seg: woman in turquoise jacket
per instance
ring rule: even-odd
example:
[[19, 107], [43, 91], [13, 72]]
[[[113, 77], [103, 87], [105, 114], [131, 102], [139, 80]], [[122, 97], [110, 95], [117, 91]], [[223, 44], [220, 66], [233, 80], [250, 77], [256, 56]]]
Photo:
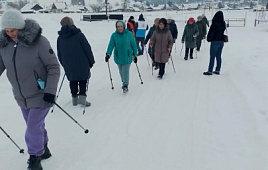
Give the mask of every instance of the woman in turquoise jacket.
[[105, 60], [107, 63], [112, 53], [113, 50], [114, 52], [114, 60], [118, 67], [122, 82], [122, 88], [124, 93], [128, 91], [129, 79], [129, 75], [130, 65], [134, 59], [134, 63], [137, 63], [137, 48], [135, 39], [132, 33], [125, 28], [125, 23], [122, 21], [117, 21], [116, 24], [116, 30], [112, 35], [110, 39], [110, 40], [106, 54]]

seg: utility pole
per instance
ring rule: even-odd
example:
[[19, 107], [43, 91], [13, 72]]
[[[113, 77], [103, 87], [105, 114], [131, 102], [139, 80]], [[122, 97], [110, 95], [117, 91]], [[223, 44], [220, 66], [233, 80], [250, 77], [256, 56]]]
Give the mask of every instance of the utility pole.
[[167, 0], [166, 1], [166, 18], [167, 16]]
[[106, 11], [106, 15], [108, 18], [108, 2], [107, 1], [109, 0], [105, 0], [105, 5]]

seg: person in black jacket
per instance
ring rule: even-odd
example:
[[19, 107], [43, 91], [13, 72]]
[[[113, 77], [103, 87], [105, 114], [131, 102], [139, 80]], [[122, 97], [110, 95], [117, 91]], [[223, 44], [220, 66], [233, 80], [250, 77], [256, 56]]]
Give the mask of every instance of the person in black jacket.
[[[161, 18], [156, 18], [154, 21], [154, 25], [150, 28], [148, 33], [145, 39], [144, 43], [145, 47], [146, 45], [151, 37], [152, 37], [154, 30], [155, 32], [156, 27], [158, 27], [158, 23], [160, 19]], [[154, 57], [155, 59], [154, 54], [154, 45], [151, 49], [151, 47], [148, 48], [148, 52], [151, 58], [152, 58], [153, 64], [152, 64], [156, 71], [159, 67], [158, 64], [158, 63], [155, 62]]]
[[95, 62], [91, 47], [86, 38], [84, 34], [74, 24], [72, 19], [68, 17], [64, 17], [61, 21], [62, 26], [60, 31], [58, 32], [59, 36], [57, 42], [57, 46], [58, 56], [59, 60], [65, 71], [67, 78], [70, 82], [70, 88], [72, 96], [72, 101], [73, 105], [81, 104], [86, 106], [90, 106], [92, 104], [86, 101], [86, 93], [89, 77], [90, 79], [90, 70]]
[[135, 21], [133, 16], [130, 16], [130, 17], [127, 24], [127, 28], [133, 35], [135, 38], [135, 30], [134, 29], [135, 25]]
[[169, 28], [169, 29], [171, 32], [174, 42], [174, 44], [176, 40], [178, 35], [178, 31], [177, 26], [174, 20], [170, 17], [168, 17], [167, 21]]
[[199, 32], [199, 34], [196, 39], [196, 46], [197, 46], [196, 50], [199, 51], [200, 51], [200, 49], [202, 41], [206, 34], [205, 32], [206, 30], [206, 24], [205, 26], [202, 22], [202, 16], [198, 16], [196, 24], [198, 28]]
[[202, 20], [201, 20], [205, 27], [205, 37], [207, 34], [207, 27], [206, 26], [210, 27], [209, 26], [209, 22], [205, 15], [206, 14], [202, 14]]
[[[222, 11], [218, 11], [214, 16], [212, 20], [212, 24], [209, 30], [207, 37], [207, 41], [210, 42], [211, 42], [210, 51], [210, 60], [209, 64], [208, 71], [203, 73], [205, 75], [212, 75], [212, 73], [219, 75], [220, 73], [221, 65], [222, 61], [221, 57], [222, 51], [224, 44], [224, 32], [226, 28], [226, 24], [224, 20], [223, 12]], [[215, 58], [216, 58], [217, 62], [216, 70], [213, 73], [213, 70]]]

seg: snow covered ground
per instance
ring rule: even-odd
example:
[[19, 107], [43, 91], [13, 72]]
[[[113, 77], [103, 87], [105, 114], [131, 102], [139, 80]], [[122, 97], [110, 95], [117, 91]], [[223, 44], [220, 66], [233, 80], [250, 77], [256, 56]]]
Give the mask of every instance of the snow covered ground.
[[[86, 115], [82, 115], [83, 107], [73, 107], [71, 103], [68, 82], [64, 82], [58, 103], [84, 126], [91, 131], [88, 135], [57, 108], [47, 117], [46, 124], [50, 139], [49, 146], [53, 155], [50, 159], [42, 162], [44, 170], [187, 170], [267, 170], [268, 164], [268, 86], [267, 25], [263, 24], [255, 28], [254, 23], [255, 14], [247, 11], [247, 20], [246, 27], [228, 27], [229, 43], [225, 44], [223, 51], [223, 62], [221, 76], [202, 76], [203, 71], [207, 70], [209, 58], [209, 42], [202, 43], [201, 51], [197, 55], [197, 59], [184, 61], [180, 53], [182, 47], [180, 41], [185, 22], [180, 22], [192, 16], [196, 18], [203, 10], [191, 12], [169, 12], [177, 22], [179, 30], [179, 39], [172, 55], [175, 64], [176, 72], [174, 74], [171, 62], [166, 66], [166, 73], [163, 80], [156, 80], [157, 71], [152, 77], [151, 69], [148, 65], [146, 55], [138, 57], [138, 63], [144, 84], [141, 85], [135, 65], [131, 66], [129, 94], [122, 94], [120, 79], [117, 67], [111, 59], [111, 69], [115, 89], [111, 90], [107, 63], [103, 62], [110, 36], [115, 29], [115, 21], [89, 22], [80, 21], [80, 14], [46, 14], [26, 15], [26, 17], [36, 19], [43, 28], [43, 33], [50, 41], [56, 52], [56, 44], [57, 32], [60, 28], [60, 19], [66, 15], [72, 16], [76, 25], [81, 28], [91, 44], [96, 60], [92, 73], [88, 95], [92, 106], [86, 109]], [[0, 78], [0, 124], [22, 148], [27, 149], [24, 140], [25, 125], [19, 109], [13, 98], [12, 90], [4, 73]], [[11, 170], [26, 170], [28, 154], [19, 154], [18, 151], [4, 134], [0, 131], [0, 169]], [[165, 17], [165, 12], [144, 13], [150, 27], [155, 17]], [[224, 11], [225, 18], [236, 18], [245, 16], [245, 11]], [[140, 13], [125, 13], [125, 20], [132, 14], [136, 19]], [[208, 20], [212, 18], [212, 13], [207, 13]]]

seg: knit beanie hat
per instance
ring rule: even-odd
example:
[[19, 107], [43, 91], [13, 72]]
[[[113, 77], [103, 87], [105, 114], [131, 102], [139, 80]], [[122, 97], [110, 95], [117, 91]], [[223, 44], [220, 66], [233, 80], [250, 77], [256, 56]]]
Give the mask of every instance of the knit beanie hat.
[[74, 23], [72, 19], [72, 18], [66, 16], [66, 17], [63, 18], [60, 22], [61, 25], [63, 26], [70, 25], [74, 25]]
[[4, 12], [2, 16], [1, 25], [2, 29], [10, 28], [11, 29], [23, 29], [25, 26], [25, 21], [21, 12], [15, 9], [11, 8], [9, 9], [8, 9]]
[[194, 18], [193, 17], [189, 18], [188, 22], [189, 21], [190, 22], [195, 22]]
[[202, 16], [198, 16], [198, 18], [196, 19], [202, 20]]
[[116, 27], [120, 26], [124, 26], [124, 23], [122, 21], [118, 21], [116, 24]]

